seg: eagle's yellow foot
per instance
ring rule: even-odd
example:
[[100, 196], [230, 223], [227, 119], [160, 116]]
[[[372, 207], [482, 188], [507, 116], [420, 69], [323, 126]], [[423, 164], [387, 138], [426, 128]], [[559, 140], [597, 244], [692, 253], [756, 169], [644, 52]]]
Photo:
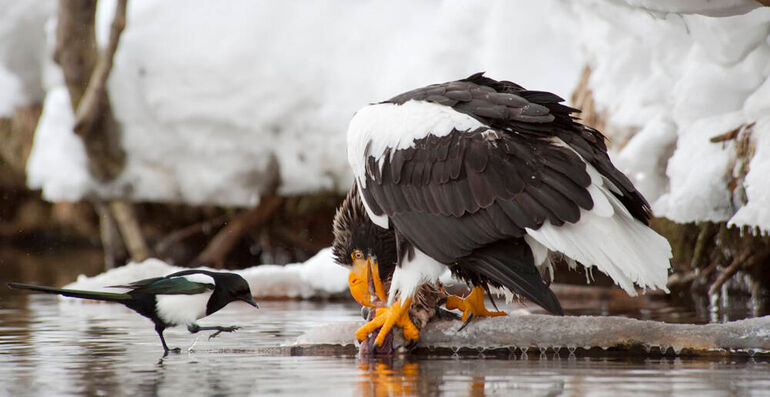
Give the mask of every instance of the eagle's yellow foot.
[[409, 317], [409, 308], [411, 304], [411, 298], [407, 298], [401, 302], [401, 300], [397, 301], [390, 307], [377, 308], [375, 318], [360, 328], [356, 332], [356, 338], [361, 341], [365, 340], [370, 333], [374, 332], [377, 328], [381, 328], [375, 341], [378, 346], [382, 346], [387, 335], [392, 330], [393, 326], [397, 326], [402, 327], [405, 339], [410, 340], [416, 340], [419, 336], [419, 329], [414, 325]]
[[473, 317], [487, 317], [504, 316], [507, 314], [503, 311], [488, 311], [484, 305], [484, 289], [479, 286], [475, 286], [467, 297], [463, 298], [453, 295], [447, 297], [446, 306], [447, 310], [458, 309], [463, 311], [462, 321], [464, 322], [463, 328]]

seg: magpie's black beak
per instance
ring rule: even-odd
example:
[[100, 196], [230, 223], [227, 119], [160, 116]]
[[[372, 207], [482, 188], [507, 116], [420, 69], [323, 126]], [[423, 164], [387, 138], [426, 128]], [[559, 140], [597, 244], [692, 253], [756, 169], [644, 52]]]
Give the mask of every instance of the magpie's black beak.
[[259, 308], [258, 304], [256, 302], [253, 298], [252, 296], [249, 296], [245, 298], [240, 299], [243, 301], [256, 308]]

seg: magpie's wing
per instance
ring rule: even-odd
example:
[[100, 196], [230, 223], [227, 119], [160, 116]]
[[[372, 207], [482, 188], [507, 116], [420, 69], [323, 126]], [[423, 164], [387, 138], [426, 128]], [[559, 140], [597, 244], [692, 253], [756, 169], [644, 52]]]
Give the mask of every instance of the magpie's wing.
[[144, 279], [128, 283], [130, 284], [108, 286], [108, 288], [125, 288], [132, 289], [142, 287], [153, 283], [164, 278], [165, 277], [156, 277], [152, 278]]
[[132, 288], [131, 294], [159, 294], [170, 295], [183, 294], [190, 295], [203, 293], [214, 289], [214, 283], [193, 281], [184, 276], [172, 277], [165, 277], [145, 280], [141, 280], [136, 283], [142, 283]]
[[168, 288], [169, 292], [162, 292], [168, 294], [194, 294], [203, 292], [214, 288], [214, 279], [211, 275], [210, 271], [194, 269], [190, 269], [177, 272], [160, 277], [149, 278], [136, 281], [123, 285], [117, 285], [109, 286], [109, 288], [126, 288], [145, 293], [159, 293], [154, 291], [160, 289]]
[[207, 271], [191, 269], [178, 272], [164, 276], [139, 280], [128, 284], [109, 286], [112, 288], [125, 288], [132, 289], [131, 293], [158, 294], [198, 294], [210, 290], [214, 288], [214, 279], [209, 275]]

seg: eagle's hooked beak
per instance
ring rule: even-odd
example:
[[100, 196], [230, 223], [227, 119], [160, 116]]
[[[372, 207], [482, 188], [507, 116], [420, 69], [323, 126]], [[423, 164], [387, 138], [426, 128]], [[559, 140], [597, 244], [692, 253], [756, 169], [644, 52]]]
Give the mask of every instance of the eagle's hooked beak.
[[355, 253], [351, 255], [353, 260], [353, 265], [349, 275], [349, 285], [351, 293], [356, 301], [363, 306], [376, 307], [375, 302], [378, 300], [382, 302], [386, 302], [386, 297], [385, 290], [379, 275], [378, 263], [376, 257], [368, 256], [364, 259], [363, 255]]

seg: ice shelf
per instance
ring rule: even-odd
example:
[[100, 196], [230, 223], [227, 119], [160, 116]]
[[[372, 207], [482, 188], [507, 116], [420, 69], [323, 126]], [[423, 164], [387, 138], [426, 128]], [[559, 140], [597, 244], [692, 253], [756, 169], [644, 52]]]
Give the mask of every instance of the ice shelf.
[[[493, 355], [517, 353], [529, 354], [592, 355], [616, 355], [659, 356], [663, 355], [706, 356], [740, 355], [770, 358], [770, 316], [749, 319], [717, 324], [675, 324], [618, 317], [582, 316], [556, 316], [532, 314], [490, 318], [473, 322], [459, 333], [460, 321], [436, 321], [429, 323], [421, 333], [420, 339], [412, 353], [419, 355], [479, 355]], [[353, 340], [355, 331], [363, 322], [347, 322], [322, 325], [310, 330], [300, 337], [292, 348], [294, 354], [354, 354], [357, 350]]]

